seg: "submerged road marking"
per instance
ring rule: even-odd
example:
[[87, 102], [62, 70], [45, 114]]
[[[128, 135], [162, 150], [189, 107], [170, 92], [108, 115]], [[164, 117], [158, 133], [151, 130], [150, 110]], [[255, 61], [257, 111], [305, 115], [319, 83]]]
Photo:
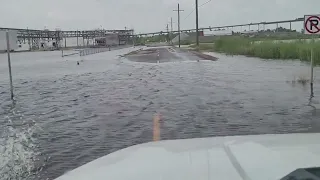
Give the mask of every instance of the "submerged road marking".
[[176, 53], [175, 49], [174, 49], [170, 47], [171, 48], [166, 48], [168, 52], [174, 53], [175, 51]]
[[157, 63], [160, 63], [160, 53], [158, 49], [157, 51], [157, 60], [158, 58]]
[[159, 141], [160, 139], [160, 123], [161, 117], [159, 113], [156, 113], [153, 118], [153, 141]]

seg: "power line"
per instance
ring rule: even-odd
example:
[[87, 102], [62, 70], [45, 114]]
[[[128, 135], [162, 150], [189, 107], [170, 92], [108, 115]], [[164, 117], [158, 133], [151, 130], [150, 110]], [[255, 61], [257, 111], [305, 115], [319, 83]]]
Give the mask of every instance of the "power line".
[[189, 13], [185, 18], [184, 20], [186, 20], [195, 10], [195, 9]]
[[213, 0], [210, 0], [200, 5], [199, 7], [201, 7], [207, 4]]
[[[207, 4], [213, 0], [208, 0], [208, 1], [204, 3], [197, 7], [199, 8]], [[184, 20], [185, 20], [197, 9], [193, 9], [185, 18]]]

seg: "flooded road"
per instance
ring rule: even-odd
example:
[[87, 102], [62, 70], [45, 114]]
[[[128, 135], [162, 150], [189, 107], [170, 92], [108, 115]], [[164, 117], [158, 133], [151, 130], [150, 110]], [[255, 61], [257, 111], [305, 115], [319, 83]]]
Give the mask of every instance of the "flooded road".
[[[77, 167], [97, 158], [126, 147], [137, 144], [152, 141], [152, 117], [157, 112], [161, 114], [161, 139], [173, 139], [236, 135], [276, 133], [320, 132], [320, 88], [318, 80], [320, 69], [316, 68], [315, 96], [309, 104], [310, 88], [291, 81], [301, 76], [308, 77], [309, 71], [308, 65], [296, 61], [262, 60], [240, 56], [227, 56], [215, 54], [219, 61], [196, 61], [195, 57], [182, 52], [176, 52], [179, 60], [160, 63], [134, 62], [119, 56], [130, 52], [134, 48], [128, 48], [81, 57], [72, 56], [61, 58], [59, 52], [12, 53], [12, 64], [16, 101], [13, 105], [10, 100], [6, 55], [0, 54], [0, 163], [0, 173], [4, 179], [53, 179]], [[80, 66], [75, 64], [80, 60]]]

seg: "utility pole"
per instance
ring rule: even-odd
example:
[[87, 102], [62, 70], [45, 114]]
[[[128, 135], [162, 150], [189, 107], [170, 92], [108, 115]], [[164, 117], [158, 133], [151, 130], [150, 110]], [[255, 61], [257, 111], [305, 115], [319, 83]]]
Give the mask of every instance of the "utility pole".
[[173, 10], [173, 11], [177, 11], [178, 13], [178, 29], [179, 43], [179, 47], [180, 49], [180, 44], [181, 38], [180, 33], [181, 35], [180, 30], [180, 11], [184, 11], [185, 10], [180, 10], [180, 6], [178, 2], [178, 9], [177, 10]]
[[174, 44], [172, 43], [173, 33], [173, 20], [171, 16], [171, 23], [170, 21], [171, 25], [171, 35], [169, 36], [170, 38], [171, 44]]
[[166, 26], [167, 34], [167, 43], [171, 42], [170, 41], [169, 27], [168, 23]]
[[173, 20], [171, 16], [171, 34], [173, 31]]
[[194, 0], [197, 2], [195, 2], [196, 8], [196, 45], [199, 46], [199, 28], [198, 24], [199, 26], [198, 17], [198, 0]]

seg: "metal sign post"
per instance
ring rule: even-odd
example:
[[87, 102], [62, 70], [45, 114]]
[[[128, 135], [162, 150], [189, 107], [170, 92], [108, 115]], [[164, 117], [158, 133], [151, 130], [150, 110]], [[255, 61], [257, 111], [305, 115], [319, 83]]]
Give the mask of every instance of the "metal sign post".
[[14, 100], [13, 97], [14, 99], [13, 88], [12, 75], [11, 66], [10, 51], [10, 41], [9, 36], [9, 32], [7, 29], [6, 34], [7, 49], [8, 63], [9, 73], [10, 83], [11, 99]]
[[311, 93], [311, 97], [315, 96], [314, 95], [313, 89], [313, 85], [314, 77], [313, 79], [314, 75], [314, 60], [313, 47], [311, 50], [311, 57], [310, 55], [311, 59], [311, 72], [310, 70], [311, 74], [310, 81]]
[[[305, 15], [304, 20], [304, 34], [313, 36], [312, 37], [313, 42], [314, 40], [314, 35], [320, 34], [320, 15]], [[315, 49], [311, 48], [310, 63], [311, 70], [310, 73], [310, 81], [311, 93], [311, 97], [315, 96], [314, 95], [313, 90], [314, 76], [313, 72], [314, 68], [314, 50]]]

